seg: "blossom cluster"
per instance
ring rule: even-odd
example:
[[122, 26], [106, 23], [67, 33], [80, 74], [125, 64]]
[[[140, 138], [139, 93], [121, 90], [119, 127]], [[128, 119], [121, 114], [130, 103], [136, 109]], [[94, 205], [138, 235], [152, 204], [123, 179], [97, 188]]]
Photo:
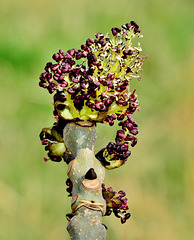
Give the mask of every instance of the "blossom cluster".
[[116, 217], [120, 218], [121, 222], [121, 223], [125, 223], [127, 219], [129, 219], [131, 215], [131, 214], [126, 211], [130, 208], [128, 208], [127, 201], [128, 199], [124, 196], [126, 196], [125, 192], [122, 190], [117, 193], [114, 191], [113, 191], [112, 187], [109, 187], [106, 189], [104, 184], [102, 184], [102, 192], [103, 196], [106, 201], [107, 210], [105, 215], [108, 216], [113, 212]]
[[[115, 120], [118, 120], [122, 130], [117, 131], [117, 135], [115, 139], [115, 143], [110, 142], [103, 151], [98, 156], [99, 160], [103, 161], [106, 167], [110, 169], [118, 167], [124, 163], [130, 155], [129, 145], [135, 146], [137, 142], [136, 134], [138, 133], [137, 124], [132, 118], [132, 114], [137, 110], [139, 105], [135, 89], [131, 90], [130, 85], [131, 80], [135, 78], [140, 79], [139, 73], [146, 57], [141, 56], [140, 53], [142, 50], [139, 43], [134, 47], [131, 41], [137, 37], [141, 37], [139, 27], [135, 20], [131, 22], [123, 25], [122, 28], [112, 28], [112, 38], [107, 34], [97, 33], [94, 39], [88, 38], [85, 43], [81, 45], [81, 49], [72, 49], [65, 52], [61, 49], [53, 55], [54, 63], [50, 62], [45, 65], [45, 70], [40, 76], [39, 86], [47, 89], [50, 94], [54, 93], [54, 115], [57, 122], [55, 123], [56, 127], [62, 119], [68, 121], [89, 121], [109, 124], [110, 126], [114, 125]], [[58, 160], [62, 158], [52, 153], [51, 146], [47, 141], [44, 143], [49, 145], [45, 150], [49, 150], [50, 159]]]

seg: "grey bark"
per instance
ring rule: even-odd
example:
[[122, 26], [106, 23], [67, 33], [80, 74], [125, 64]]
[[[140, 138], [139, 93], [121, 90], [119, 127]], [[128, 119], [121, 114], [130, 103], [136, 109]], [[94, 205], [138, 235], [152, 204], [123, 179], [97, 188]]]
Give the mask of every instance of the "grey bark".
[[106, 211], [106, 203], [102, 195], [102, 183], [104, 179], [105, 175], [105, 170], [100, 161], [95, 158], [94, 151], [94, 145], [96, 138], [96, 131], [95, 126], [85, 122], [85, 124], [81, 123], [77, 123], [71, 122], [66, 125], [63, 133], [64, 139], [64, 143], [68, 151], [75, 156], [75, 159], [71, 161], [68, 165], [68, 175], [73, 185], [72, 192], [72, 199], [71, 203], [72, 213], [67, 215], [67, 218], [69, 221], [67, 229], [69, 233], [72, 240], [106, 240], [106, 227], [102, 223], [102, 217]]

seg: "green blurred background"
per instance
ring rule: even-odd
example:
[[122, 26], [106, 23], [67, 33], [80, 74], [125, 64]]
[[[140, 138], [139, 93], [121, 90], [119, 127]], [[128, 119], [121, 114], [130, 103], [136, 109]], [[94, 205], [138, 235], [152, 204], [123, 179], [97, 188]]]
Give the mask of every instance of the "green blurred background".
[[[105, 186], [111, 186], [116, 190], [124, 189], [127, 194], [132, 217], [126, 224], [121, 225], [119, 220], [112, 216], [104, 218], [104, 222], [108, 227], [108, 240], [120, 240], [124, 239], [137, 240], [194, 240], [194, 179], [193, 144], [194, 130], [193, 125], [194, 87], [193, 76], [194, 54], [193, 13], [194, 5], [192, 0], [156, 0], [140, 0], [136, 1], [120, 0], [95, 0], [70, 1], [64, 0], [53, 1], [37, 0], [32, 1], [16, 0], [1, 0], [0, 17], [0, 101], [1, 105], [0, 110], [0, 240], [44, 240], [69, 239], [66, 229], [67, 221], [64, 215], [70, 211], [70, 200], [67, 196], [65, 183], [67, 167], [65, 163], [44, 163], [42, 159], [45, 154], [38, 137], [41, 128], [51, 126], [53, 122], [52, 108], [52, 96], [46, 91], [38, 87], [39, 77], [46, 63], [51, 60], [52, 54], [56, 52], [61, 48], [66, 51], [72, 48], [77, 48], [89, 37], [93, 37], [96, 32], [107, 33], [113, 27], [118, 27], [131, 20], [137, 21], [144, 36], [141, 42], [143, 49], [143, 54], [149, 56], [145, 63], [141, 82], [134, 81], [133, 85], [137, 90], [140, 102], [141, 111], [135, 115], [140, 131], [138, 137], [139, 141], [126, 165], [116, 170], [106, 172]], [[97, 129], [99, 137], [96, 143], [96, 151], [105, 146], [109, 141], [114, 139], [113, 127], [116, 132], [117, 127], [99, 125]]]

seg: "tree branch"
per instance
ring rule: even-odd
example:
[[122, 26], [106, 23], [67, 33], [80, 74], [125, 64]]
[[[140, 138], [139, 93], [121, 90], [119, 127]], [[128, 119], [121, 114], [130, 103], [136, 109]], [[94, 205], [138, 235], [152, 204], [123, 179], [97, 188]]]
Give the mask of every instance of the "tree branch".
[[95, 126], [88, 126], [86, 121], [85, 124], [87, 126], [81, 126], [73, 122], [66, 124], [63, 133], [64, 139], [64, 143], [68, 151], [72, 153], [76, 157], [68, 165], [68, 176], [72, 183], [72, 199], [71, 203], [72, 213], [66, 215], [69, 222], [67, 229], [72, 239], [82, 239], [87, 240], [106, 239], [106, 229], [104, 225], [102, 225], [102, 217], [106, 212], [106, 203], [102, 195], [102, 185], [104, 178], [105, 174], [105, 170], [100, 161], [95, 158], [94, 151], [94, 145], [96, 138], [96, 131]]

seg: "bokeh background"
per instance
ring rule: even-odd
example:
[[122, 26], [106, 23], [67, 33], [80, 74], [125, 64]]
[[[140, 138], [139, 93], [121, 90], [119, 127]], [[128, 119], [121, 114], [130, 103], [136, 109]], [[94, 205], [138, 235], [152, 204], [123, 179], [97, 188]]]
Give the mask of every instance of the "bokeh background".
[[[72, 48], [77, 48], [89, 37], [93, 37], [96, 32], [107, 33], [113, 27], [118, 27], [131, 20], [137, 21], [144, 36], [140, 41], [143, 48], [143, 55], [149, 56], [144, 65], [141, 82], [134, 81], [133, 85], [137, 90], [140, 102], [141, 111], [135, 115], [140, 131], [138, 137], [139, 141], [126, 165], [116, 170], [106, 172], [105, 186], [111, 186], [116, 190], [124, 189], [127, 194], [132, 217], [126, 224], [121, 225], [119, 220], [113, 216], [104, 218], [104, 222], [108, 227], [107, 240], [120, 240], [124, 239], [137, 240], [194, 240], [194, 177], [193, 173], [194, 165], [193, 157], [194, 117], [194, 88], [194, 33], [193, 29], [194, 23], [193, 13], [194, 5], [192, 0], [145, 0], [132, 1], [126, 0], [88, 0], [72, 1], [62, 0], [55, 1], [49, 0], [36, 0], [32, 1], [16, 0], [1, 0], [0, 15], [0, 147], [0, 240], [42, 240], [69, 239], [66, 229], [67, 221], [64, 215], [70, 211], [70, 200], [67, 196], [65, 183], [67, 167], [65, 163], [44, 163], [42, 159], [45, 154], [38, 137], [40, 130], [53, 124], [52, 105], [52, 96], [46, 91], [38, 87], [39, 77], [46, 63], [51, 60], [52, 55], [61, 48], [66, 51]], [[96, 151], [105, 146], [110, 140], [114, 140], [114, 132], [118, 126], [111, 127], [99, 125], [97, 129], [99, 136], [96, 143]]]

